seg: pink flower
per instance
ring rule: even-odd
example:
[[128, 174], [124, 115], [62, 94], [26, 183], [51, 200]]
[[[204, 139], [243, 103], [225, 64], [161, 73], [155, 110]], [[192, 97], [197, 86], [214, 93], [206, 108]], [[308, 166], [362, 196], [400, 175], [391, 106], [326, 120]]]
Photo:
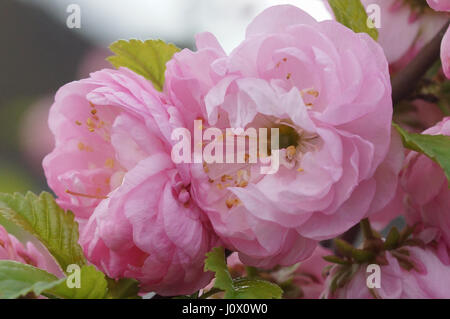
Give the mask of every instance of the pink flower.
[[293, 284], [297, 285], [301, 292], [301, 299], [318, 299], [323, 291], [325, 287], [325, 279], [323, 275], [324, 268], [329, 265], [322, 257], [330, 255], [333, 253], [328, 249], [324, 248], [319, 245], [316, 249], [311, 257], [306, 260], [301, 262], [294, 275]]
[[[81, 224], [85, 222], [103, 199], [120, 185], [126, 172], [134, 168], [140, 160], [163, 151], [166, 147], [160, 137], [161, 133], [155, 121], [158, 113], [151, 117], [151, 108], [156, 109], [162, 117], [165, 112], [161, 101], [162, 95], [155, 91], [146, 80], [124, 68], [119, 71], [104, 70], [92, 74], [90, 78], [67, 84], [57, 92], [55, 102], [50, 110], [49, 121], [50, 128], [55, 137], [55, 148], [43, 161], [44, 170], [50, 187], [58, 196], [58, 204], [65, 209], [72, 210]], [[146, 122], [143, 115], [149, 115]], [[159, 135], [151, 134], [152, 131]]]
[[332, 291], [331, 283], [337, 274], [343, 271], [342, 266], [334, 266], [330, 272], [326, 283], [327, 287], [322, 296], [326, 298], [349, 299], [370, 299], [374, 298], [391, 299], [446, 299], [450, 298], [450, 268], [440, 260], [433, 249], [430, 248], [408, 247], [403, 249], [403, 254], [398, 252], [392, 253], [388, 251], [385, 256], [388, 264], [380, 266], [380, 288], [369, 288], [367, 284], [368, 278], [370, 283], [374, 283], [373, 278], [374, 271], [369, 269], [367, 264], [357, 265], [352, 265], [353, 269], [352, 274], [344, 285]]
[[56, 140], [56, 146], [53, 152], [46, 157], [43, 164], [49, 185], [58, 196], [58, 202], [61, 206], [74, 212], [81, 225], [80, 242], [88, 259], [112, 278], [130, 277], [139, 280], [143, 291], [154, 291], [163, 295], [191, 294], [204, 286], [211, 280], [212, 274], [203, 272], [205, 255], [217, 241], [204, 214], [190, 197], [190, 174], [176, 167], [170, 157], [171, 145], [166, 141], [172, 125], [181, 126], [175, 109], [166, 104], [163, 95], [154, 90], [150, 82], [126, 69], [106, 70], [91, 74], [90, 78], [66, 85], [57, 92], [55, 104], [51, 107], [49, 123]]
[[361, 0], [366, 7], [374, 4], [378, 5], [381, 10], [380, 15], [381, 28], [379, 28], [379, 37], [378, 41], [383, 48], [393, 71], [395, 72], [403, 68], [413, 59], [423, 46], [433, 38], [448, 19], [447, 14], [437, 13], [428, 8], [425, 2], [421, 6], [417, 2], [398, 0]]
[[437, 11], [443, 11], [450, 12], [450, 0], [427, 0], [428, 5], [432, 8]]
[[441, 48], [441, 58], [442, 62], [443, 70], [446, 76], [450, 79], [450, 27], [449, 27], [446, 32], [442, 41]]
[[227, 128], [280, 128], [280, 168], [275, 175], [260, 174], [260, 163], [192, 165], [192, 194], [208, 215], [216, 231], [229, 249], [240, 252], [240, 258], [246, 264], [269, 268], [277, 264], [291, 265], [310, 256], [319, 240], [331, 238], [345, 231], [367, 216], [381, 209], [393, 196], [402, 160], [401, 144], [397, 136], [391, 145], [391, 123], [392, 113], [391, 90], [387, 62], [380, 46], [366, 34], [356, 34], [335, 21], [317, 22], [305, 12], [293, 6], [275, 6], [264, 11], [248, 27], [245, 39], [228, 57], [211, 33], [197, 35], [197, 51], [182, 50], [167, 64], [166, 81], [166, 92], [189, 125], [189, 129], [193, 130], [193, 119], [203, 119], [205, 128], [213, 126], [223, 130]]
[[39, 252], [35, 246], [31, 242], [27, 242], [25, 246], [15, 237], [7, 232], [4, 227], [0, 225], [0, 260], [10, 260], [15, 261], [33, 266], [41, 269], [48, 270], [49, 266], [46, 259], [41, 252]]
[[[405, 167], [401, 174], [402, 193], [396, 196], [401, 196], [406, 204], [406, 216], [409, 225], [420, 224], [422, 229], [432, 228], [438, 230], [435, 237], [445, 243], [448, 249], [450, 249], [450, 192], [447, 179], [441, 167], [436, 163], [424, 155], [419, 154], [415, 152], [410, 152], [405, 161]], [[449, 116], [435, 126], [423, 132], [423, 134], [438, 135], [440, 134], [450, 136], [450, 118]], [[445, 248], [442, 253], [447, 254]]]

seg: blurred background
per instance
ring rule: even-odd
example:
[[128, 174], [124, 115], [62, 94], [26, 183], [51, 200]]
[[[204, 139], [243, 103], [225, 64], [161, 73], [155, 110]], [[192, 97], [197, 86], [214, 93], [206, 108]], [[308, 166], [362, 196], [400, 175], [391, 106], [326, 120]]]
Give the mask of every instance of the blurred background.
[[[47, 188], [41, 165], [43, 157], [53, 149], [53, 138], [47, 126], [47, 116], [56, 90], [66, 83], [86, 77], [93, 71], [111, 66], [104, 60], [109, 54], [108, 45], [119, 39], [159, 39], [173, 43], [182, 48], [193, 48], [194, 35], [199, 32], [210, 31], [216, 35], [226, 51], [230, 52], [244, 37], [245, 27], [259, 12], [272, 5], [290, 3], [302, 8], [319, 20], [331, 18], [320, 0], [299, 0], [293, 1], [259, 0], [42, 0], [0, 0], [0, 109], [0, 192], [24, 192], [28, 190], [39, 192]], [[77, 5], [80, 10], [80, 28], [69, 28], [67, 22], [73, 12], [73, 5]]]

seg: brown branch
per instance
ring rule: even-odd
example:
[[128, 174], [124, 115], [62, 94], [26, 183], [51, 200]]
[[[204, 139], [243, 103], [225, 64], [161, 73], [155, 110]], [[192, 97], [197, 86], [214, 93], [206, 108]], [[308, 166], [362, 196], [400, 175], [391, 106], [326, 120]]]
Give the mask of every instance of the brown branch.
[[425, 74], [428, 70], [440, 56], [440, 49], [442, 40], [446, 31], [450, 24], [450, 19], [439, 32], [419, 53], [412, 61], [393, 78], [392, 83], [392, 93], [394, 105], [406, 98], [413, 93], [419, 81]]

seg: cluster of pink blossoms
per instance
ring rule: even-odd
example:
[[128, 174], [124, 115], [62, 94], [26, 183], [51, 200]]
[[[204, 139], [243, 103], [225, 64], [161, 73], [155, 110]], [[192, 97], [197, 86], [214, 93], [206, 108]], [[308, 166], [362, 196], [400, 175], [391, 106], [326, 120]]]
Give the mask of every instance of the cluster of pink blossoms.
[[[406, 222], [414, 231], [408, 244], [382, 253], [381, 272], [382, 283], [380, 288], [368, 289], [367, 284], [367, 264], [363, 264], [355, 269], [350, 281], [335, 291], [330, 290], [332, 279], [343, 270], [337, 266], [333, 267], [328, 277], [322, 297], [351, 299], [370, 298], [396, 299], [401, 298], [423, 299], [450, 298], [450, 190], [447, 179], [441, 167], [426, 156], [410, 151], [405, 160], [404, 166], [400, 174], [399, 186], [394, 199], [381, 213], [375, 216], [375, 221], [383, 220], [385, 225], [394, 218], [401, 215], [406, 217]], [[446, 117], [435, 126], [423, 132], [422, 134], [450, 136], [450, 117]]]
[[8, 233], [4, 227], [0, 225], [0, 260], [9, 260], [18, 262], [26, 264], [43, 269], [47, 269], [50, 270], [50, 266], [48, 265], [48, 261], [40, 251], [29, 241], [25, 246], [14, 236]]
[[[388, 60], [391, 74], [396, 74], [407, 66], [446, 23], [450, 17], [449, 12], [450, 4], [449, 0], [440, 1], [436, 0], [362, 0], [363, 5], [375, 20], [379, 34], [378, 41], [382, 47]], [[418, 133], [440, 121], [444, 114], [437, 104], [431, 101], [417, 100], [410, 101], [412, 107], [406, 112], [397, 115], [395, 120], [400, 121], [403, 126]], [[441, 55], [444, 73], [450, 78], [450, 35], [450, 30], [442, 43]], [[380, 9], [378, 17], [374, 9], [376, 5]], [[405, 124], [410, 123], [414, 125]]]
[[[399, 178], [399, 182], [395, 197], [383, 210], [370, 218], [379, 226], [385, 226], [397, 216], [405, 216], [407, 224], [413, 232], [412, 237], [407, 244], [385, 252], [380, 252], [382, 286], [368, 290], [367, 281], [367, 263], [350, 270], [335, 265], [329, 273], [322, 297], [351, 299], [368, 298], [387, 298], [391, 299], [406, 298], [450, 298], [450, 244], [449, 239], [450, 219], [450, 192], [448, 181], [442, 168], [428, 157], [414, 152], [409, 152], [406, 157]], [[386, 52], [401, 57], [402, 61], [390, 59], [391, 67], [394, 71], [405, 66], [417, 53], [419, 48], [428, 41], [423, 42], [424, 36], [430, 40], [433, 34], [428, 31], [432, 28], [435, 34], [449, 20], [450, 0], [426, 0], [434, 10], [448, 12], [444, 13], [431, 12], [428, 8], [418, 14], [417, 7], [410, 7], [408, 1], [380, 1], [375, 2], [388, 6], [383, 8], [387, 14], [384, 19], [390, 27], [380, 30], [380, 40], [395, 36], [388, 31], [395, 23], [398, 27], [404, 21], [409, 21], [400, 30], [397, 38], [399, 46], [394, 45], [395, 39], [391, 38], [392, 42], [384, 42], [383, 47]], [[448, 29], [441, 44], [441, 53], [443, 72], [450, 78], [449, 66], [450, 62], [450, 33]], [[434, 126], [424, 131], [423, 134], [450, 136], [450, 117], [446, 117]], [[333, 287], [332, 281], [347, 271], [353, 272], [348, 281], [337, 287]], [[419, 27], [419, 33], [411, 37], [413, 45], [400, 44], [402, 36], [408, 37], [408, 33], [415, 33]]]
[[[414, 1], [412, 0], [362, 0], [363, 5], [367, 7], [374, 4], [378, 5], [380, 9], [379, 24], [379, 39], [378, 41], [383, 48], [389, 63], [392, 72], [396, 72], [404, 68], [417, 54], [436, 34], [444, 25], [448, 19], [448, 14], [445, 12], [436, 12], [430, 8], [425, 0]], [[438, 11], [449, 11], [450, 4], [448, 0], [441, 1], [435, 0], [427, 0], [430, 6], [434, 8]]]
[[[80, 226], [80, 242], [89, 261], [113, 278], [131, 277], [139, 280], [143, 291], [154, 291], [162, 295], [190, 294], [205, 287], [212, 280], [212, 274], [203, 270], [205, 254], [217, 245], [239, 253], [240, 260], [247, 265], [268, 268], [293, 265], [310, 257], [321, 240], [334, 238], [366, 218], [383, 210], [394, 200], [404, 156], [400, 138], [391, 128], [392, 106], [389, 64], [382, 47], [366, 34], [356, 33], [334, 21], [318, 22], [300, 9], [290, 6], [275, 6], [264, 11], [248, 26], [245, 40], [228, 55], [211, 33], [200, 33], [196, 39], [197, 52], [185, 49], [174, 55], [167, 65], [163, 92], [157, 92], [149, 81], [127, 69], [105, 70], [94, 73], [87, 79], [68, 84], [59, 90], [50, 112], [49, 125], [55, 137], [55, 149], [44, 160], [43, 164], [49, 185], [58, 197], [58, 204], [73, 211]], [[280, 128], [280, 168], [276, 174], [261, 175], [259, 163], [176, 164], [171, 160], [172, 131], [182, 127], [194, 132], [194, 120], [203, 119], [203, 128], [214, 127], [224, 132], [228, 128]]]

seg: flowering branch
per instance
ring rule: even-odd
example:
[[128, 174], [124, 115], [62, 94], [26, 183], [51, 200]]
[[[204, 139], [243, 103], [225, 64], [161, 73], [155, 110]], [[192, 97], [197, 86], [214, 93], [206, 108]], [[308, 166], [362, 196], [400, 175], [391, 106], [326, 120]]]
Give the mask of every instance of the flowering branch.
[[409, 65], [401, 70], [392, 80], [393, 98], [394, 105], [410, 95], [420, 79], [433, 64], [438, 59], [439, 59], [441, 43], [446, 31], [450, 24], [450, 19], [438, 33], [421, 51], [409, 64]]

